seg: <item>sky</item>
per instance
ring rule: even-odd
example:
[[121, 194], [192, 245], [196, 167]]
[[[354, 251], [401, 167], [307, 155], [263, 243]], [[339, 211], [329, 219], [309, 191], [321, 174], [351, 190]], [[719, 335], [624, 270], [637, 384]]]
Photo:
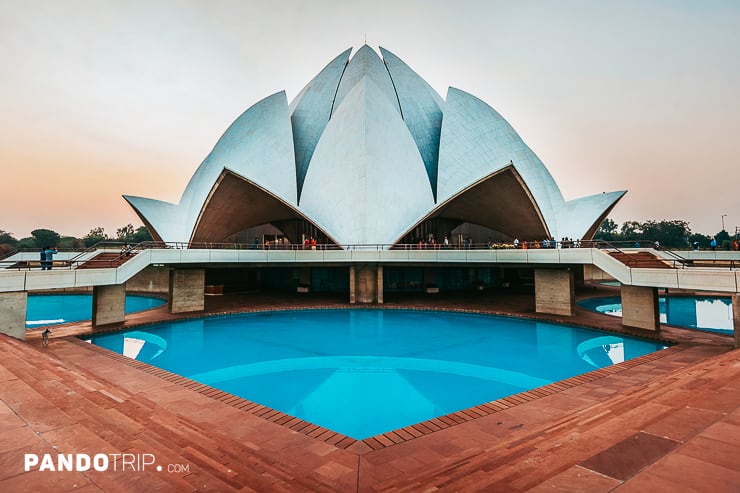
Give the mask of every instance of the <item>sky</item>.
[[614, 221], [687, 220], [693, 232], [712, 234], [740, 226], [740, 1], [639, 0], [611, 1], [380, 0], [362, 1], [210, 0], [206, 1], [0, 0], [0, 228], [20, 239], [39, 227], [80, 238], [97, 226], [113, 236], [122, 225], [142, 223], [120, 196], [137, 195], [177, 203], [190, 177], [231, 123], [249, 106], [284, 89], [290, 101], [330, 60], [349, 47], [381, 46], [395, 53], [445, 98], [449, 86], [469, 92], [499, 111], [544, 163], [567, 199], [613, 190], [629, 190], [610, 216]]

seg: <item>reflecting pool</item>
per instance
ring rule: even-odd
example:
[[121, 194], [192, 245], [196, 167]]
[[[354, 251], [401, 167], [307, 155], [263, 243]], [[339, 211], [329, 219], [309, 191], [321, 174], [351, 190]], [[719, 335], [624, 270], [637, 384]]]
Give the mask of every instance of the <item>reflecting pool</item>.
[[[659, 297], [660, 323], [687, 328], [729, 334], [733, 334], [733, 319], [731, 298], [715, 297]], [[580, 301], [577, 303], [585, 308], [609, 315], [621, 317], [622, 313], [621, 297], [614, 297], [592, 298]]]
[[[92, 318], [92, 294], [68, 294], [34, 295], [28, 295], [27, 303], [26, 328], [33, 328], [41, 326], [88, 320]], [[166, 303], [164, 299], [149, 296], [131, 295], [126, 294], [125, 313], [132, 313], [158, 307]]]
[[357, 439], [361, 439], [484, 403], [662, 349], [662, 344], [585, 329], [531, 320], [471, 314], [412, 310], [343, 309], [265, 312], [169, 322], [130, 331], [93, 336], [90, 342]]

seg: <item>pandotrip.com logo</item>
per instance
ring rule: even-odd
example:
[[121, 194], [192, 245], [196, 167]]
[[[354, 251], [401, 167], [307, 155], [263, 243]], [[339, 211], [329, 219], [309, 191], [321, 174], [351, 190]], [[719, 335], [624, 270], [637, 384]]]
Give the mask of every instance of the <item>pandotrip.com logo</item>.
[[186, 473], [190, 472], [189, 464], [172, 463], [164, 465], [158, 464], [154, 454], [148, 453], [135, 454], [131, 453], [114, 453], [106, 454], [100, 453], [91, 455], [83, 453], [69, 454], [45, 454], [39, 455], [26, 453], [24, 457], [24, 471], [73, 472], [95, 471], [102, 472], [110, 471], [115, 472], [141, 472], [152, 471], [174, 473]]

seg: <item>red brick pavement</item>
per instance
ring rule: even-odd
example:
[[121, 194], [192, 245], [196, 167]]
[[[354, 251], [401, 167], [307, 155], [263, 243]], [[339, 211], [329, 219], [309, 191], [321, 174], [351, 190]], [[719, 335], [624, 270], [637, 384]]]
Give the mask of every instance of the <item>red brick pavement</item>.
[[[355, 441], [263, 407], [77, 341], [69, 336], [91, 330], [88, 322], [58, 328], [48, 349], [39, 345], [37, 330], [24, 342], [0, 336], [0, 491], [536, 491], [740, 491], [740, 352], [732, 350], [730, 337], [664, 327], [659, 337], [680, 343], [667, 350], [559, 383], [363, 441]], [[75, 472], [23, 471], [23, 456], [28, 453], [109, 453], [154, 454], [159, 465], [186, 465], [185, 471], [91, 471]], [[534, 316], [530, 296], [487, 296], [476, 297], [392, 298], [387, 307], [440, 307]], [[244, 296], [208, 299], [207, 311], [214, 313], [293, 306], [347, 306], [340, 299]], [[621, 331], [620, 320], [579, 310], [575, 318], [540, 317]], [[162, 308], [127, 317], [126, 327], [172, 317]], [[601, 288], [585, 295], [603, 293]]]

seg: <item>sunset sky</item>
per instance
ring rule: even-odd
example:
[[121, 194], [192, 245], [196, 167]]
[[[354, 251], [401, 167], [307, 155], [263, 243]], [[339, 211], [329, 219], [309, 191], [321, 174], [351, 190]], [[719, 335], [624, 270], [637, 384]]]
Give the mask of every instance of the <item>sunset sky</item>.
[[284, 89], [291, 100], [333, 58], [348, 47], [383, 46], [397, 55], [445, 97], [449, 85], [470, 92], [501, 113], [547, 166], [567, 199], [613, 190], [630, 190], [609, 217], [620, 223], [629, 220], [687, 219], [693, 231], [715, 235], [721, 228], [722, 214], [731, 235], [740, 221], [740, 1], [645, 0], [641, 1], [408, 1], [157, 1], [40, 1], [0, 0], [0, 228], [20, 239], [39, 227], [78, 237], [101, 225], [109, 235], [128, 223], [142, 224], [120, 196], [128, 193], [177, 203], [190, 177], [234, 119], [255, 102]]

